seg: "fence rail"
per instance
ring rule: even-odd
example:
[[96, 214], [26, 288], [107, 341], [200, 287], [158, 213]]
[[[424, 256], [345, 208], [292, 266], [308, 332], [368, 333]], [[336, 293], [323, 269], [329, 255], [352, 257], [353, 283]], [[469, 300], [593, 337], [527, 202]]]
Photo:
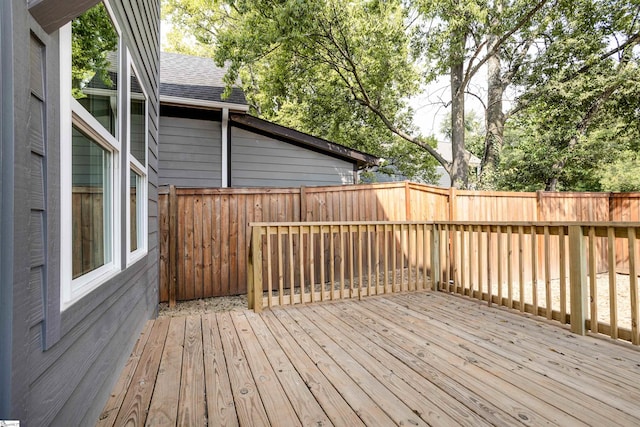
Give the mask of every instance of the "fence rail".
[[[247, 253], [251, 237], [250, 222], [311, 222], [348, 221], [365, 222], [396, 221], [483, 221], [487, 222], [506, 221], [640, 221], [640, 193], [527, 193], [481, 192], [446, 189], [405, 182], [394, 183], [324, 187], [230, 189], [161, 188], [159, 196], [160, 242], [160, 301], [174, 301], [217, 296], [242, 294], [247, 292]], [[628, 247], [618, 238], [614, 250], [617, 272], [629, 274]], [[597, 237], [597, 272], [604, 272], [609, 254], [606, 238]], [[544, 255], [541, 251], [543, 236], [537, 239], [537, 261], [542, 272]], [[556, 247], [551, 249], [551, 275], [559, 275], [559, 264], [553, 264]], [[531, 245], [527, 245], [522, 256], [531, 261]], [[288, 278], [290, 268], [285, 257], [283, 267]], [[297, 237], [293, 237], [294, 252], [298, 247]], [[299, 274], [299, 265], [294, 265], [294, 273]]]
[[[258, 312], [264, 307], [351, 298], [421, 289], [430, 289], [456, 293], [536, 315], [570, 325], [573, 332], [583, 334], [588, 330], [640, 344], [638, 328], [638, 291], [640, 223], [475, 222], [310, 222], [252, 223], [249, 257], [249, 306]], [[618, 246], [626, 246], [629, 275], [616, 274]], [[602, 252], [606, 252], [606, 263], [602, 263]]]

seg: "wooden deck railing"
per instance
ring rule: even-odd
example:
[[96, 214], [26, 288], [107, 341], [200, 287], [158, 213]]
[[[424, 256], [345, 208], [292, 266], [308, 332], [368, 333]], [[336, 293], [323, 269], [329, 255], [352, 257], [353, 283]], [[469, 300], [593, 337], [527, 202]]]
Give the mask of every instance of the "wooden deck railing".
[[[306, 222], [302, 223], [251, 223], [252, 235], [249, 256], [249, 306], [258, 312], [265, 307], [350, 298], [420, 289], [431, 289], [461, 294], [571, 325], [571, 331], [582, 334], [589, 330], [640, 344], [638, 302], [638, 285], [640, 241], [640, 223], [466, 222]], [[628, 258], [629, 275], [616, 274], [616, 267], [621, 246]]]
[[[159, 225], [160, 284], [159, 293], [160, 301], [173, 305], [177, 301], [218, 296], [243, 294], [247, 292], [247, 253], [251, 237], [249, 223], [272, 222], [389, 221], [477, 221], [486, 223], [500, 221], [555, 221], [565, 223], [569, 221], [640, 222], [640, 193], [561, 193], [549, 192], [527, 193], [485, 192], [438, 188], [409, 182], [378, 183], [377, 184], [319, 187], [279, 188], [237, 188], [215, 189], [165, 187], [159, 189], [158, 205]], [[626, 247], [620, 241], [616, 251], [618, 272], [628, 273], [628, 266], [624, 261], [628, 256]], [[601, 257], [597, 270], [603, 272], [607, 257], [606, 251], [597, 251]], [[538, 256], [538, 262], [542, 264], [543, 258]], [[558, 269], [552, 266], [552, 274]], [[607, 244], [599, 239], [600, 244]]]
[[428, 249], [434, 244], [429, 240], [439, 235], [433, 232], [434, 225], [429, 223], [384, 221], [380, 222], [358, 222], [252, 223], [252, 236], [249, 261], [249, 306], [258, 311], [264, 306], [287, 305], [346, 298], [360, 298], [364, 296], [428, 288], [434, 281], [428, 268], [432, 261], [425, 258], [434, 251]]

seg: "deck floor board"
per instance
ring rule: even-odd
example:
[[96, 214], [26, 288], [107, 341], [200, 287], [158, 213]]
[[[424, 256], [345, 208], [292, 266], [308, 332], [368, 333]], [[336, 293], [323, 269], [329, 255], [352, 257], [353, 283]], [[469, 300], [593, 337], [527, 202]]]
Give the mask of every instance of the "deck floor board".
[[132, 425], [199, 425], [334, 425], [338, 426], [407, 424], [412, 425], [640, 425], [640, 349], [603, 338], [575, 336], [558, 324], [458, 296], [438, 292], [424, 291], [371, 297], [360, 300], [335, 301], [274, 309], [258, 314], [248, 311], [203, 314], [184, 318], [160, 318], [144, 331], [106, 407], [100, 425], [115, 425], [126, 420]]

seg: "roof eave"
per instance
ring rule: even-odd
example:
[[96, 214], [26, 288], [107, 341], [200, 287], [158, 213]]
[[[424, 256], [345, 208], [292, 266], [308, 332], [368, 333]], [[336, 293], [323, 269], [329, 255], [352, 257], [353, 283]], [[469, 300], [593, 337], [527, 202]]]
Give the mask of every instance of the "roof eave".
[[245, 113], [249, 111], [249, 106], [244, 104], [230, 103], [226, 102], [202, 100], [170, 96], [164, 95], [160, 95], [160, 102], [163, 104], [172, 105], [187, 106], [199, 108], [216, 109], [228, 109], [231, 111]]
[[230, 114], [230, 123], [236, 124], [262, 131], [273, 136], [290, 140], [298, 144], [306, 146], [349, 161], [356, 164], [360, 168], [366, 166], [371, 166], [379, 164], [379, 159], [369, 154], [358, 151], [305, 133], [273, 123], [245, 114]]

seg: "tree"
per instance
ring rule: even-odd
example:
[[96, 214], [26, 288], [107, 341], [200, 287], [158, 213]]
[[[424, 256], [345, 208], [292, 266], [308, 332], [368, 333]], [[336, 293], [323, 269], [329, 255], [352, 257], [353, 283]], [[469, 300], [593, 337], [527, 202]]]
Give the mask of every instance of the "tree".
[[[601, 188], [599, 170], [608, 162], [613, 162], [621, 152], [628, 150], [638, 136], [638, 91], [640, 79], [637, 47], [640, 40], [640, 8], [634, 1], [612, 0], [604, 2], [585, 0], [559, 4], [549, 15], [549, 24], [535, 42], [536, 50], [535, 61], [531, 62], [515, 80], [523, 91], [510, 115], [515, 115], [513, 125], [520, 128], [524, 139], [516, 146], [510, 148], [511, 154], [503, 165], [506, 176], [516, 169], [537, 172], [527, 178], [526, 172], [520, 176], [523, 181], [548, 190], [566, 189], [583, 190], [597, 190]], [[498, 180], [513, 185], [512, 179], [502, 177]]]
[[[254, 113], [268, 119], [384, 157], [396, 154], [401, 172], [413, 177], [418, 170], [406, 160], [416, 158], [417, 152], [401, 142], [407, 142], [425, 151], [446, 167], [451, 167], [435, 150], [433, 141], [418, 134], [412, 123], [412, 113], [406, 100], [420, 90], [421, 76], [410, 51], [411, 17], [400, 1], [363, 1], [345, 2], [338, 0], [283, 1], [257, 0], [235, 1], [165, 0], [165, 14], [180, 28], [188, 28], [199, 43], [215, 45], [214, 58], [219, 65], [228, 64], [226, 82], [232, 83], [240, 79]], [[434, 170], [435, 162], [420, 155], [419, 167]]]
[[[544, 184], [543, 188], [592, 188], [598, 182], [575, 168], [581, 164], [586, 170], [626, 148], [607, 149], [613, 140], [592, 135], [614, 121], [627, 130], [633, 121], [637, 81], [638, 9], [637, 0], [492, 0], [460, 0], [452, 3], [444, 0], [383, 1], [293, 0], [165, 0], [165, 10], [180, 31], [187, 27], [202, 45], [211, 45], [218, 64], [228, 63], [227, 83], [231, 84], [241, 78], [254, 114], [384, 157], [396, 156], [409, 177], [422, 167], [431, 167], [425, 156], [399, 154], [398, 149], [412, 144], [430, 154], [450, 174], [455, 186], [468, 186], [468, 156], [466, 147], [464, 99], [472, 79], [486, 66], [488, 94], [485, 103], [486, 133], [482, 146], [481, 186], [520, 185], [505, 178], [524, 167], [534, 173], [511, 176], [524, 179], [523, 186]], [[451, 83], [451, 136], [454, 160], [448, 163], [434, 149], [434, 144], [416, 132], [406, 99], [420, 90], [422, 84], [442, 75], [448, 75]], [[507, 89], [518, 94], [510, 106], [503, 103]], [[507, 158], [501, 159], [502, 146], [506, 146]], [[519, 140], [508, 142], [508, 135], [517, 136]]]
[[488, 116], [494, 113], [487, 122], [487, 136], [486, 144], [489, 148], [483, 157], [483, 170], [485, 164], [491, 165], [495, 163], [494, 145], [500, 145], [501, 139], [502, 125], [495, 126], [503, 120], [495, 114], [502, 109], [502, 102], [503, 84], [498, 85], [495, 75], [500, 66], [499, 56], [506, 44], [514, 38], [517, 33], [528, 28], [531, 22], [547, 4], [547, 0], [538, 0], [534, 2], [515, 1], [510, 3], [500, 0], [491, 3], [475, 0], [465, 0], [453, 2], [445, 0], [418, 0], [416, 4], [424, 16], [426, 25], [423, 34], [424, 40], [419, 43], [426, 51], [435, 71], [440, 74], [448, 74], [450, 78], [451, 100], [451, 138], [453, 153], [453, 162], [450, 175], [455, 185], [465, 187], [468, 183], [468, 156], [465, 147], [465, 108], [464, 104], [465, 96], [472, 78], [487, 64], [489, 69], [489, 81], [494, 84], [489, 89], [489, 100], [486, 112]]

